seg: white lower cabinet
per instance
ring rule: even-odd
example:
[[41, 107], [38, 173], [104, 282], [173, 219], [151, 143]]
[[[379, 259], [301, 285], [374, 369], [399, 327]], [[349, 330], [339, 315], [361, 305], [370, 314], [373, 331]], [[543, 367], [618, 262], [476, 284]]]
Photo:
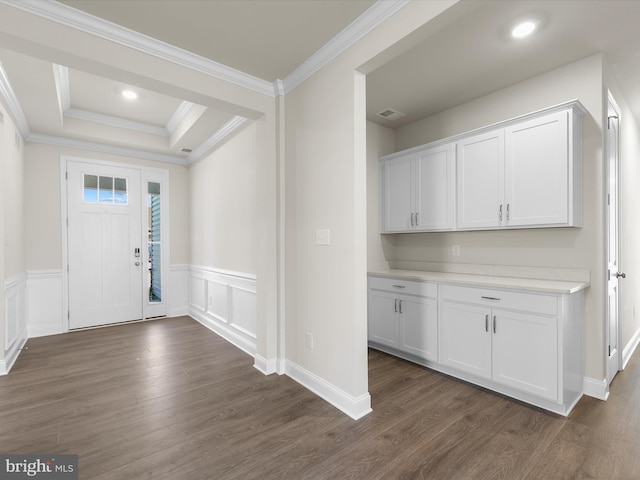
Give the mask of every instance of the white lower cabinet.
[[441, 302], [441, 334], [440, 338], [441, 352], [440, 362], [444, 365], [481, 377], [490, 378], [492, 369], [491, 362], [491, 338], [488, 327], [490, 312], [487, 308], [469, 305], [446, 302]]
[[528, 292], [520, 290], [501, 290], [467, 286], [425, 283], [428, 287], [420, 287], [420, 283], [370, 276], [369, 281], [369, 342], [370, 346], [396, 355], [566, 416], [582, 396], [582, 292], [553, 294]]
[[376, 278], [371, 277], [369, 284], [368, 340], [377, 347], [392, 347], [391, 353], [404, 353], [427, 360], [437, 361], [438, 336], [437, 331], [437, 286], [415, 282]]

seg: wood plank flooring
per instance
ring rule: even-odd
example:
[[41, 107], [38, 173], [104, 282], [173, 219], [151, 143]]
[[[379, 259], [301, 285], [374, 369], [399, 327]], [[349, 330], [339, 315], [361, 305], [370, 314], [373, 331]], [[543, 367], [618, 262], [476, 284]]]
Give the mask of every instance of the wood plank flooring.
[[188, 317], [110, 327], [30, 340], [10, 374], [0, 378], [0, 453], [78, 453], [81, 480], [314, 479], [588, 479], [640, 479], [640, 365], [637, 354], [628, 367], [615, 378], [607, 403], [585, 396], [568, 419], [534, 408], [376, 351], [369, 352], [369, 385], [374, 412], [359, 421], [354, 421], [285, 376], [264, 376], [252, 367], [252, 359]]

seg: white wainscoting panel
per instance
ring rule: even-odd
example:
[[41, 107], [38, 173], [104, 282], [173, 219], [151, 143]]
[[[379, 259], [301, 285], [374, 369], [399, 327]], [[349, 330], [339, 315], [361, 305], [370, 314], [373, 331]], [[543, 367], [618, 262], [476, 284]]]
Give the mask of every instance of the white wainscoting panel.
[[5, 320], [4, 343], [0, 359], [0, 375], [9, 373], [27, 339], [26, 312], [26, 274], [19, 274], [5, 279], [4, 286], [4, 306]]
[[27, 272], [27, 328], [29, 338], [58, 334], [68, 332], [68, 324], [65, 318], [63, 302], [63, 276], [61, 270], [41, 270]]
[[171, 265], [170, 270], [170, 274], [171, 276], [169, 286], [170, 290], [168, 300], [169, 301], [167, 315], [170, 317], [188, 315], [189, 309], [189, 293], [190, 271], [189, 265]]
[[255, 275], [216, 269], [199, 266], [191, 266], [189, 282], [189, 315], [233, 344], [255, 358], [256, 352], [256, 279]]

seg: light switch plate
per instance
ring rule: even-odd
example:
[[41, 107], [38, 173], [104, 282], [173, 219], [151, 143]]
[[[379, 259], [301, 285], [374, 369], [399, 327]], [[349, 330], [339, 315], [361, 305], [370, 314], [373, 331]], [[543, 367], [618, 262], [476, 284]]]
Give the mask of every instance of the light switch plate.
[[316, 233], [316, 245], [322, 246], [326, 246], [330, 245], [330, 230], [326, 229], [324, 230], [317, 230]]

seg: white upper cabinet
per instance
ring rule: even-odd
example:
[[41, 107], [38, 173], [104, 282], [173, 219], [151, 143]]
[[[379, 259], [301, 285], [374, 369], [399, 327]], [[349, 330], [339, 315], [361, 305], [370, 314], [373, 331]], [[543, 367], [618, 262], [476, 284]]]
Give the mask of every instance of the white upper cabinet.
[[455, 158], [453, 144], [445, 144], [386, 159], [380, 163], [381, 193], [381, 224], [383, 233], [417, 231], [452, 230], [454, 225]]
[[457, 143], [458, 178], [458, 228], [487, 228], [498, 227], [503, 224], [504, 212], [503, 202], [504, 194], [504, 130], [498, 130], [464, 139]]
[[585, 110], [577, 100], [434, 143], [381, 158], [381, 197], [382, 233], [432, 231], [551, 227], [582, 227], [581, 118]]
[[414, 181], [416, 185], [415, 194], [415, 230], [421, 231], [438, 230], [448, 230], [453, 228], [454, 224], [455, 167], [454, 148], [453, 144], [448, 144], [428, 149], [418, 153], [415, 163]]
[[574, 219], [570, 211], [573, 182], [569, 182], [573, 171], [574, 164], [570, 150], [569, 133], [568, 127], [570, 111], [563, 111], [507, 127], [505, 131], [505, 203], [510, 212], [506, 221], [508, 226], [551, 225], [576, 225], [581, 218]]
[[381, 181], [385, 183], [382, 189], [381, 202], [382, 219], [381, 225], [384, 232], [400, 232], [412, 229], [413, 211], [413, 204], [412, 181], [413, 159], [412, 154], [384, 162], [380, 165], [381, 169]]

